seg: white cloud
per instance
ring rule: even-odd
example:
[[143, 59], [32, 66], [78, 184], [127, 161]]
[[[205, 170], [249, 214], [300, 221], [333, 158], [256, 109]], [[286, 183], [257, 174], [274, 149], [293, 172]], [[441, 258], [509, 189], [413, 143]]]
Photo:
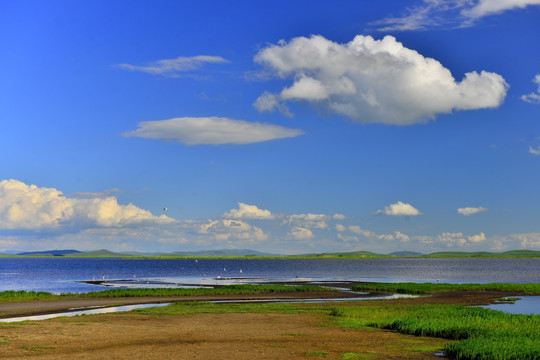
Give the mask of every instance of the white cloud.
[[132, 71], [136, 71], [173, 77], [179, 76], [179, 74], [200, 69], [204, 65], [210, 63], [227, 63], [227, 60], [219, 56], [214, 56], [198, 55], [200, 56], [188, 57], [179, 57], [175, 59], [167, 59], [155, 61], [144, 65], [121, 64], [114, 66], [118, 68]]
[[266, 47], [255, 56], [256, 62], [269, 68], [282, 78], [294, 78], [292, 85], [283, 88], [279, 94], [263, 93], [253, 105], [260, 111], [270, 111], [276, 108], [289, 110], [284, 103], [291, 101], [304, 102], [362, 123], [380, 123], [396, 125], [408, 125], [426, 122], [440, 114], [460, 110], [468, 110], [498, 107], [505, 98], [508, 85], [500, 75], [486, 71], [466, 73], [461, 81], [456, 81], [449, 70], [435, 59], [427, 58], [415, 51], [405, 47], [391, 35], [377, 41], [370, 36], [357, 35], [350, 43], [339, 44], [320, 36], [294, 38], [289, 43], [283, 42]]
[[410, 241], [410, 237], [409, 236], [398, 231], [395, 231], [394, 234], [394, 239], [399, 241], [402, 242], [408, 242]]
[[467, 242], [465, 238], [464, 237], [463, 233], [459, 232], [460, 233], [454, 233], [446, 232], [441, 234], [436, 237], [436, 242], [438, 242], [444, 244], [448, 247], [456, 246], [462, 246], [466, 244]]
[[267, 141], [277, 139], [295, 137], [303, 134], [303, 131], [296, 129], [292, 129], [270, 124], [265, 124], [240, 120], [236, 120], [220, 117], [185, 117], [165, 120], [138, 122], [139, 128], [133, 131], [122, 134], [129, 137], [132, 136], [146, 138], [181, 142], [187, 145], [199, 145], [204, 144], [213, 145], [234, 144], [241, 145]]
[[[364, 229], [357, 225], [351, 225], [347, 227], [340, 225], [336, 225], [336, 231], [338, 231], [337, 238], [346, 242], [366, 242], [375, 243], [381, 241], [381, 240], [390, 242], [391, 241], [408, 242], [411, 240], [409, 236], [399, 231], [394, 231], [394, 233], [388, 234], [378, 234], [372, 231]], [[350, 235], [345, 233], [347, 230], [356, 235]]]
[[247, 241], [254, 243], [266, 240], [268, 239], [268, 235], [263, 232], [259, 227], [253, 226], [243, 221], [237, 220], [213, 220], [198, 226], [198, 234], [211, 236], [214, 240], [223, 241], [231, 239], [237, 239]]
[[534, 155], [540, 155], [540, 147], [539, 145], [536, 149], [531, 146], [529, 146], [529, 153], [533, 154]]
[[235, 219], [263, 219], [268, 220], [275, 219], [275, 216], [268, 210], [259, 209], [256, 205], [250, 205], [238, 202], [238, 209], [232, 209], [224, 214], [223, 214], [222, 218]]
[[463, 208], [458, 208], [457, 213], [466, 216], [468, 216], [482, 212], [488, 211], [488, 209], [483, 207], [467, 207]]
[[474, 245], [488, 240], [483, 232], [481, 233], [465, 237], [464, 234], [460, 232], [454, 233], [449, 232], [445, 232], [435, 237], [433, 243], [440, 243], [445, 245], [448, 247], [454, 247], [456, 246], [461, 247], [467, 245]]
[[370, 237], [375, 235], [377, 235], [372, 232], [371, 231], [362, 229], [360, 226], [354, 225], [352, 225], [348, 227], [348, 230], [353, 233], [366, 237]]
[[414, 216], [423, 215], [420, 211], [409, 204], [398, 201], [397, 203], [389, 205], [390, 206], [385, 206], [384, 210], [380, 210], [375, 213], [381, 215], [394, 216]]
[[494, 236], [495, 241], [500, 244], [501, 244], [501, 248], [510, 249], [515, 249], [518, 247], [525, 249], [536, 249], [540, 250], [540, 233], [520, 233], [516, 234], [511, 234]]
[[471, 243], [477, 243], [482, 242], [486, 240], [485, 234], [483, 233], [479, 233], [481, 234], [471, 235], [473, 236], [468, 236], [468, 241]]
[[301, 227], [293, 227], [289, 233], [288, 234], [289, 237], [298, 240], [305, 240], [313, 238], [314, 236], [313, 232], [309, 229]]
[[534, 104], [540, 104], [540, 74], [537, 74], [533, 80], [534, 83], [538, 85], [538, 87], [536, 93], [534, 92], [530, 93], [526, 95], [522, 95], [521, 98], [524, 101]]
[[16, 229], [39, 230], [67, 228], [114, 227], [128, 226], [140, 224], [173, 224], [175, 220], [164, 215], [154, 216], [148, 211], [131, 204], [125, 205], [120, 205], [115, 197], [111, 196], [104, 198], [82, 199], [65, 197], [63, 193], [53, 188], [38, 187], [34, 185], [28, 185], [20, 181], [12, 179], [0, 181], [0, 229]]
[[333, 221], [334, 220], [345, 220], [346, 218], [347, 217], [343, 214], [342, 214], [337, 213], [332, 216]]
[[469, 8], [465, 8], [462, 10], [462, 14], [467, 17], [474, 19], [479, 18], [490, 15], [501, 13], [505, 11], [514, 9], [519, 8], [524, 8], [531, 5], [540, 5], [540, 0], [479, 0], [475, 5]]
[[375, 26], [377, 30], [386, 32], [395, 31], [403, 31], [420, 30], [442, 26], [457, 27], [463, 27], [472, 26], [475, 21], [486, 16], [502, 13], [502, 12], [519, 8], [524, 8], [531, 5], [540, 5], [540, 0], [424, 0], [422, 5], [407, 7], [405, 15], [396, 17], [388, 17], [371, 23], [370, 26]]
[[305, 228], [309, 228], [326, 229], [328, 226], [327, 221], [332, 219], [332, 217], [327, 215], [321, 214], [313, 214], [310, 213], [306, 214], [295, 214], [288, 216], [287, 220], [289, 224], [296, 225]]

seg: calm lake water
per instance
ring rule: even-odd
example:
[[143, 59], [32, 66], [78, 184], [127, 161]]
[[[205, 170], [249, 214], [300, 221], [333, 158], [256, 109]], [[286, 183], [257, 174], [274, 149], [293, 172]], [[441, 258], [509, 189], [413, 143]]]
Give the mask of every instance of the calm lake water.
[[317, 259], [188, 259], [159, 260], [151, 259], [128, 260], [122, 259], [25, 258], [0, 258], [0, 291], [8, 290], [47, 291], [55, 293], [66, 292], [87, 292], [107, 289], [107, 286], [87, 284], [79, 281], [107, 280], [109, 286], [126, 287], [152, 287], [189, 286], [236, 283], [253, 283], [267, 281], [322, 281], [339, 280], [397, 282], [422, 282], [479, 283], [501, 282], [512, 283], [540, 283], [540, 259], [366, 259], [351, 260]]

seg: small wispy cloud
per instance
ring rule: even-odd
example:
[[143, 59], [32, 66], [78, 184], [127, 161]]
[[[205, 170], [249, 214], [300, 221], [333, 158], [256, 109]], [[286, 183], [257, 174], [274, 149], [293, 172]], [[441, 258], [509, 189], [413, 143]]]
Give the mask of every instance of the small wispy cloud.
[[228, 63], [229, 61], [220, 56], [216, 56], [198, 55], [199, 56], [187, 57], [180, 57], [173, 59], [164, 59], [151, 62], [144, 65], [122, 64], [114, 65], [114, 67], [126, 70], [142, 72], [171, 77], [176, 77], [181, 76], [182, 73], [190, 72], [198, 70], [206, 64], [217, 63]]
[[540, 155], [540, 146], [536, 147], [538, 148], [534, 148], [531, 146], [529, 146], [529, 153], [530, 153], [534, 155], [538, 155], [536, 156]]
[[122, 193], [123, 191], [122, 189], [116, 188], [111, 188], [113, 189], [109, 189], [102, 191], [104, 192], [77, 192], [72, 194], [71, 196], [75, 198], [105, 198], [111, 196], [115, 193]]
[[288, 128], [276, 125], [232, 119], [221, 117], [185, 117], [165, 120], [151, 121], [146, 121], [138, 123], [139, 129], [122, 134], [127, 137], [138, 137], [172, 141], [176, 141], [188, 145], [219, 145], [230, 144], [241, 145], [261, 142], [278, 139], [295, 137], [304, 134], [302, 130]]
[[387, 32], [390, 31], [401, 31], [424, 30], [430, 28], [445, 26], [456, 27], [465, 27], [472, 26], [476, 20], [484, 17], [502, 13], [514, 9], [521, 9], [533, 5], [540, 5], [540, 0], [423, 0], [422, 4], [417, 6], [407, 7], [403, 16], [391, 16], [368, 24], [375, 27], [379, 31]]
[[536, 92], [532, 92], [528, 94], [524, 95], [521, 96], [521, 99], [526, 102], [528, 102], [534, 104], [540, 104], [540, 74], [537, 74], [533, 80], [532, 80], [535, 84], [539, 85]]
[[469, 216], [475, 214], [488, 211], [488, 209], [483, 207], [465, 207], [463, 208], [458, 208], [457, 213], [465, 216]]

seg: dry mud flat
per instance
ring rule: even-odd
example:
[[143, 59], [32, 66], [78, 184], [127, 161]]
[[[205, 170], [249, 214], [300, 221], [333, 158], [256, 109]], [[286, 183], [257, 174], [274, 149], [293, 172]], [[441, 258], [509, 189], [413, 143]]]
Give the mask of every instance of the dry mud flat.
[[[53, 319], [20, 323], [10, 323], [0, 324], [0, 359], [25, 358], [30, 359], [262, 359], [342, 359], [347, 357], [361, 359], [435, 359], [434, 351], [443, 347], [448, 340], [408, 336], [388, 331], [375, 329], [353, 329], [337, 327], [332, 316], [319, 313], [291, 314], [266, 314], [252, 313], [177, 315], [166, 315], [154, 316], [129, 313], [118, 313]], [[449, 303], [486, 304], [502, 293], [450, 293], [417, 299], [377, 301], [369, 304], [428, 303]], [[363, 306], [367, 302], [357, 301], [346, 306]]]

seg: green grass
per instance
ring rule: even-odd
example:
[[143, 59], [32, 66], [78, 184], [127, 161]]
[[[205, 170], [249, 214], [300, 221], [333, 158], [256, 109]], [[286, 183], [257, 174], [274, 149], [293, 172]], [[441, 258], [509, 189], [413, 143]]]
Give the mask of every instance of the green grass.
[[279, 293], [304, 292], [326, 291], [329, 290], [319, 286], [306, 285], [298, 286], [276, 285], [232, 285], [214, 288], [173, 288], [161, 289], [157, 288], [149, 289], [114, 289], [85, 293], [64, 293], [57, 295], [48, 292], [20, 291], [6, 291], [0, 292], [0, 302], [29, 301], [34, 301], [65, 299], [120, 298], [139, 297], [166, 297], [189, 296], [202, 296], [248, 294]]
[[244, 285], [231, 285], [213, 288], [171, 288], [161, 289], [157, 288], [149, 289], [116, 289], [80, 294], [82, 298], [114, 298], [137, 297], [148, 297], [189, 296], [222, 295], [250, 294], [273, 293], [307, 292], [322, 291], [328, 290], [318, 286], [306, 285], [298, 286], [276, 285], [254, 285], [246, 284]]
[[458, 284], [436, 283], [364, 283], [355, 285], [350, 288], [355, 291], [364, 291], [387, 292], [404, 294], [425, 294], [450, 291], [499, 291], [519, 293], [525, 295], [540, 295], [540, 283], [519, 284], [505, 283], [475, 284]]
[[344, 326], [357, 328], [368, 327], [376, 327], [391, 330], [410, 335], [436, 337], [455, 340], [447, 345], [444, 350], [450, 358], [464, 360], [499, 360], [540, 359], [540, 315], [522, 315], [508, 314], [478, 307], [468, 307], [460, 305], [422, 305], [410, 306], [402, 305], [400, 306], [378, 306], [342, 307], [333, 309], [331, 313], [339, 318], [339, 323]]

